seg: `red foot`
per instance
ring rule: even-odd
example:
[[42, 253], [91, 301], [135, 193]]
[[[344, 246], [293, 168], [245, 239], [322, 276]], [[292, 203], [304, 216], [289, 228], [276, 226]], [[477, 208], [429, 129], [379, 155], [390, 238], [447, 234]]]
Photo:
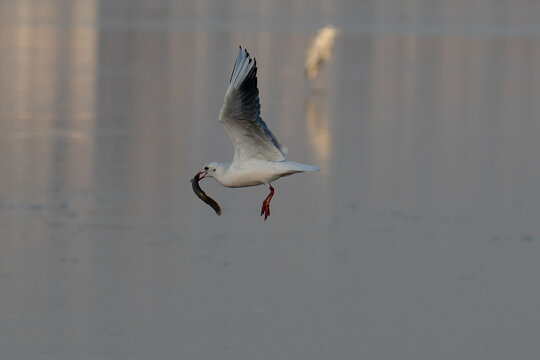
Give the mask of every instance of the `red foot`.
[[270, 192], [270, 193], [265, 199], [262, 204], [261, 213], [261, 217], [264, 213], [264, 220], [265, 220], [269, 217], [270, 213], [270, 202], [274, 194], [274, 189], [271, 185], [269, 186]]

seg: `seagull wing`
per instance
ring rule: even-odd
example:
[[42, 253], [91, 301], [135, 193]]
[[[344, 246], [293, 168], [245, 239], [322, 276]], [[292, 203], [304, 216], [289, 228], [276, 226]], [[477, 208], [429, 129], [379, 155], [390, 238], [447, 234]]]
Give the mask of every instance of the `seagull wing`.
[[255, 158], [276, 161], [284, 160], [285, 148], [281, 146], [260, 116], [260, 109], [259, 94], [257, 86], [257, 74], [256, 59], [251, 59], [248, 52], [240, 47], [238, 53], [222, 108], [220, 112], [219, 121], [225, 128], [233, 142], [234, 150], [234, 157], [233, 162], [240, 162]]

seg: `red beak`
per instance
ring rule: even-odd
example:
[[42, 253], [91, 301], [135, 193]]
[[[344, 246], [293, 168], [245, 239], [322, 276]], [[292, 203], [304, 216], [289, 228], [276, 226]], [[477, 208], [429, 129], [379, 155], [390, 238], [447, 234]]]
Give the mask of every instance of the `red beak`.
[[[205, 176], [206, 178], [207, 172], [205, 171], [201, 171], [197, 173], [196, 176], [199, 177], [199, 180], [202, 180]], [[199, 176], [202, 174], [204, 174], [203, 176]]]

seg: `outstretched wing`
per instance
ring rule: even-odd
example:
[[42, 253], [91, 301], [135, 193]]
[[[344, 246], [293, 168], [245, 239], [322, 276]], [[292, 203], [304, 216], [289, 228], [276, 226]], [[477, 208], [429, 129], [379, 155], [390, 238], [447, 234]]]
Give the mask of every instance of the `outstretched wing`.
[[240, 47], [232, 73], [229, 86], [220, 112], [219, 121], [226, 129], [234, 145], [234, 162], [243, 161], [254, 158], [277, 161], [284, 160], [285, 149], [279, 143], [260, 116], [259, 92], [257, 86], [257, 74], [256, 59], [251, 59], [248, 52]]

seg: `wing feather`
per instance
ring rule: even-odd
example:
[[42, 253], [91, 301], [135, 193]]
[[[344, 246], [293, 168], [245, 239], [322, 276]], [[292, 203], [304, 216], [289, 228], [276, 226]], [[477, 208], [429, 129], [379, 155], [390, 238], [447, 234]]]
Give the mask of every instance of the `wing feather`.
[[231, 76], [229, 85], [219, 117], [219, 121], [225, 128], [233, 142], [234, 150], [234, 162], [243, 161], [254, 158], [264, 159], [276, 161], [284, 160], [285, 148], [281, 146], [260, 116], [260, 109], [259, 94], [257, 86], [257, 68], [255, 59], [251, 59], [248, 52], [240, 47]]

